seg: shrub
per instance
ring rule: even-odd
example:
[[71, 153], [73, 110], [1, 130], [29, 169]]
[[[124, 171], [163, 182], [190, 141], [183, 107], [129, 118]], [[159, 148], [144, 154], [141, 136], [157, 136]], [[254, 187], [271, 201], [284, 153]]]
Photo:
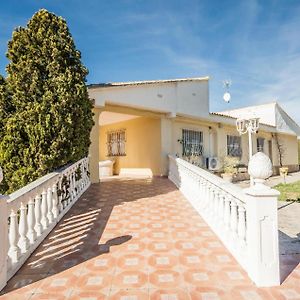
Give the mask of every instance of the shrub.
[[4, 181], [1, 187], [2, 191], [9, 193], [46, 174], [68, 163], [73, 162], [87, 155], [90, 142], [90, 131], [93, 125], [92, 103], [89, 99], [85, 83], [88, 72], [81, 62], [81, 54], [76, 48], [72, 37], [64, 19], [43, 9], [37, 12], [28, 23], [25, 28], [19, 27], [13, 33], [12, 39], [8, 44], [7, 56], [9, 63], [6, 70], [8, 75], [0, 90], [6, 90], [5, 98], [10, 100], [7, 108], [7, 101], [0, 100], [0, 109], [5, 111], [5, 115], [0, 144], [0, 164], [4, 170]]

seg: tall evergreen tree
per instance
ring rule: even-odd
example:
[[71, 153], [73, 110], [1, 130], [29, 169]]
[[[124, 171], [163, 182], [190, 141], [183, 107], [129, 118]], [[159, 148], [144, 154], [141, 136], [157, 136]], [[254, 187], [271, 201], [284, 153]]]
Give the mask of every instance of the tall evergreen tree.
[[43, 9], [39, 11], [34, 15], [25, 28], [17, 28], [13, 33], [12, 39], [8, 44], [7, 57], [10, 61], [7, 67], [7, 88], [11, 97], [10, 103], [12, 112], [5, 121], [4, 132], [0, 145], [0, 165], [4, 166], [4, 173], [8, 188], [7, 192], [11, 192], [47, 173], [68, 163], [73, 162], [87, 155], [90, 142], [90, 131], [93, 125], [92, 114], [92, 104], [88, 97], [87, 89], [85, 83], [88, 71], [81, 62], [81, 54], [76, 48], [72, 37], [64, 19]]

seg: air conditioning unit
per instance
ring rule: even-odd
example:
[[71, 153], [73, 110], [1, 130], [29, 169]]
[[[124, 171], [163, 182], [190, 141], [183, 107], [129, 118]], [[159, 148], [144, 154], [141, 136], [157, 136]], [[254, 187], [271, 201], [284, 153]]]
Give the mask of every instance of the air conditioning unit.
[[207, 160], [207, 168], [212, 171], [218, 171], [221, 167], [219, 159], [216, 157], [208, 157]]

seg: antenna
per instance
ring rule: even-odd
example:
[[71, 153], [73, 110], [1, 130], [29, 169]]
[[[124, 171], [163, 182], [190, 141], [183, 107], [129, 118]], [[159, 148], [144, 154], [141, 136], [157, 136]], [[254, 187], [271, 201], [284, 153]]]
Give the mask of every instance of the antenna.
[[223, 86], [225, 90], [225, 92], [223, 96], [223, 100], [227, 103], [229, 103], [231, 98], [231, 94], [229, 92], [229, 87], [230, 87], [232, 83], [231, 80], [224, 80], [223, 82]]

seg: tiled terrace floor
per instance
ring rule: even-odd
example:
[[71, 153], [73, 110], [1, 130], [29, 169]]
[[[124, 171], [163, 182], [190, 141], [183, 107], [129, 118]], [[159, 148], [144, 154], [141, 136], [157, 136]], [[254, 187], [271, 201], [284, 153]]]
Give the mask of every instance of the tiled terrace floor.
[[[181, 299], [203, 299], [207, 300], [224, 299], [243, 299], [247, 300], [266, 299], [300, 299], [300, 266], [290, 275], [280, 287], [270, 289], [256, 288], [241, 268], [202, 219], [170, 181], [166, 179], [156, 179], [152, 180], [135, 180], [111, 181], [93, 185], [73, 207], [21, 269], [9, 282], [4, 291], [3, 299], [17, 300], [38, 299], [121, 299], [125, 300], [162, 299], [166, 300]], [[290, 258], [284, 262], [288, 265], [296, 262]]]

